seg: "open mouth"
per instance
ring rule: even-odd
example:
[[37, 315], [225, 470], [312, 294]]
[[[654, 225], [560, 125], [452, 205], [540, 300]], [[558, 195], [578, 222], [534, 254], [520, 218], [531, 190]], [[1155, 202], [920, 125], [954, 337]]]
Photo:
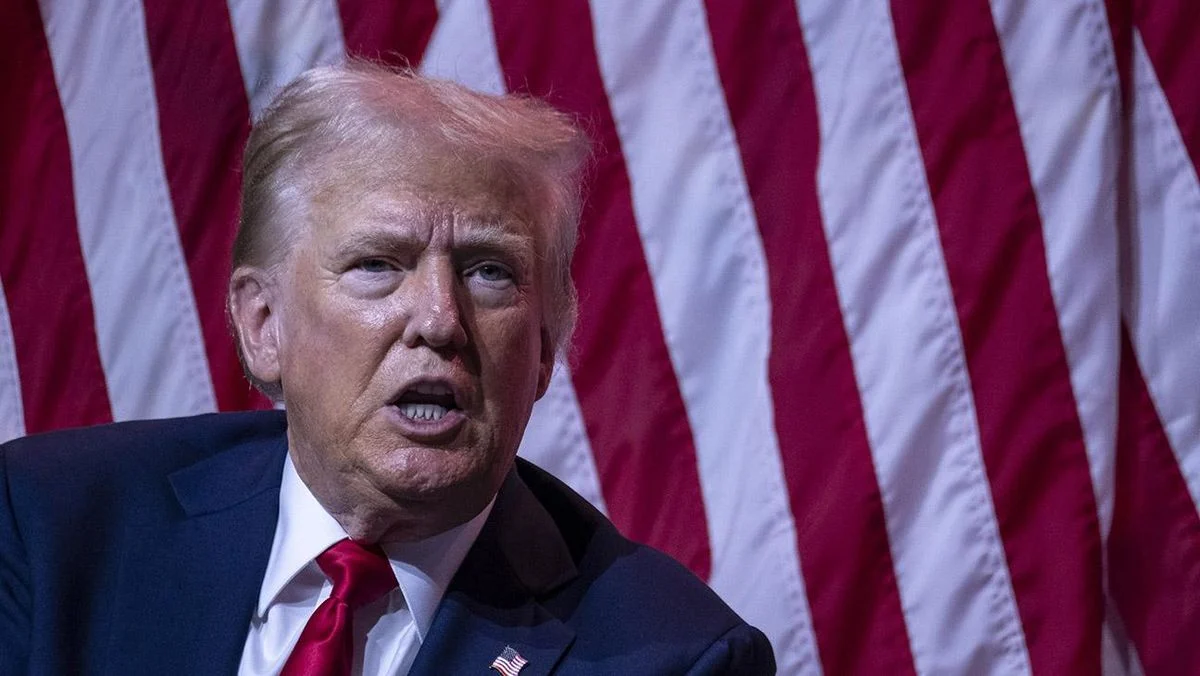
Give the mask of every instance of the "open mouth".
[[405, 418], [417, 422], [435, 422], [440, 420], [452, 411], [461, 409], [453, 390], [449, 385], [443, 382], [432, 382], [426, 381], [413, 384], [404, 391], [394, 404]]

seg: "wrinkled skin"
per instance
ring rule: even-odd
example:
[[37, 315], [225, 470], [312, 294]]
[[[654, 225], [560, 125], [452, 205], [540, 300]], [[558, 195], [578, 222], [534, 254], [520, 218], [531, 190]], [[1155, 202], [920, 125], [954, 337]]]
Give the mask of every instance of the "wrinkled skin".
[[[353, 537], [370, 541], [418, 539], [468, 521], [490, 501], [510, 468], [533, 404], [547, 388], [555, 354], [543, 326], [535, 209], [531, 200], [481, 171], [461, 167], [444, 180], [414, 181], [379, 180], [366, 192], [332, 186], [317, 196], [286, 260], [275, 270], [241, 269], [234, 274], [232, 308], [249, 369], [264, 382], [280, 381], [289, 418], [288, 442], [297, 471], [323, 505]], [[394, 403], [405, 387], [420, 378], [450, 383], [460, 392], [461, 425], [433, 436], [407, 431]]]

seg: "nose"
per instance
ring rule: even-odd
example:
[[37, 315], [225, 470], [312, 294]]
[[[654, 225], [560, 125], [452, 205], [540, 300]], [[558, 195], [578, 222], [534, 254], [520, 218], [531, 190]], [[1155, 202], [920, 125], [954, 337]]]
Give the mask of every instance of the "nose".
[[408, 291], [406, 300], [408, 307], [408, 319], [402, 335], [402, 342], [410, 348], [423, 343], [433, 348], [463, 348], [468, 340], [458, 296], [458, 275], [450, 261], [425, 259], [409, 274], [407, 281]]

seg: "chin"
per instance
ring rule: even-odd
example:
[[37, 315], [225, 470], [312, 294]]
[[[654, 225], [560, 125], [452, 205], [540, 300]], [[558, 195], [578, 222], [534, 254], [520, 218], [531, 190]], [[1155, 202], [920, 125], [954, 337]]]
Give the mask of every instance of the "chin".
[[489, 501], [503, 478], [495, 479], [488, 463], [484, 458], [469, 451], [458, 449], [414, 447], [402, 447], [387, 454], [366, 472], [373, 476], [376, 487], [398, 503], [441, 503], [449, 507], [457, 503], [479, 503], [479, 507]]

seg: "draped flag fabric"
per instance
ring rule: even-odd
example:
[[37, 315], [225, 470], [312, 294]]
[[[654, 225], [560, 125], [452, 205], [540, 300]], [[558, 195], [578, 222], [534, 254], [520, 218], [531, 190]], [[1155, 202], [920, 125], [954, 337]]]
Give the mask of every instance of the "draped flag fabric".
[[346, 53], [400, 63], [489, 92], [530, 92], [575, 115], [596, 142], [574, 273], [583, 303], [570, 364], [537, 406], [521, 452], [567, 480], [630, 536], [673, 554], [772, 639], [782, 674], [1200, 674], [1200, 3], [1190, 0], [467, 0], [4, 0], [0, 19], [0, 439], [66, 426], [266, 406], [242, 379], [227, 331], [222, 302], [237, 211], [240, 154], [251, 122], [281, 85], [309, 66], [340, 61]]

